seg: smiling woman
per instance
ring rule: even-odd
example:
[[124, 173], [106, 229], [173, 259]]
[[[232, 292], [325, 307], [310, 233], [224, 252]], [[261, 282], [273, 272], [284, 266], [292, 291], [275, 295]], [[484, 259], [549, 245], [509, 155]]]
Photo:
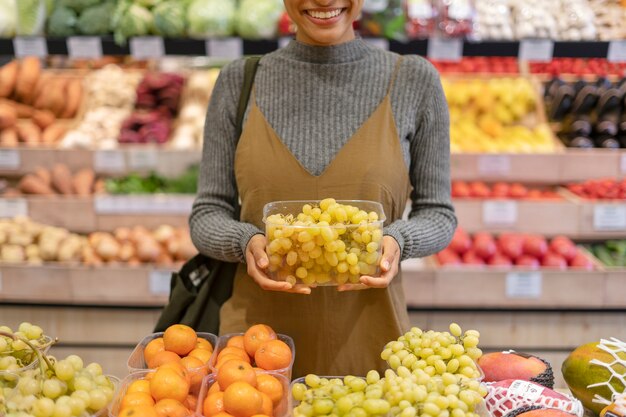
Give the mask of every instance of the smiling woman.
[[[387, 341], [396, 339], [410, 328], [403, 289], [400, 260], [426, 256], [446, 248], [457, 223], [450, 200], [449, 127], [447, 106], [437, 71], [426, 60], [416, 56], [402, 56], [374, 47], [354, 35], [353, 23], [362, 10], [363, 0], [284, 0], [288, 12], [297, 26], [297, 37], [284, 48], [261, 57], [240, 137], [237, 133], [238, 98], [243, 88], [245, 58], [224, 66], [212, 95], [207, 117], [198, 193], [190, 219], [191, 238], [201, 253], [218, 259], [238, 263], [232, 296], [220, 309], [220, 333], [242, 332], [255, 323], [264, 323], [294, 339], [297, 350], [292, 377], [315, 373], [326, 375], [365, 375], [369, 369], [385, 369], [379, 352]], [[330, 197], [340, 200], [372, 200], [382, 204], [386, 218], [381, 242], [382, 255], [378, 260], [380, 276], [359, 275], [361, 266], [347, 281], [337, 287], [310, 288], [287, 278], [272, 280], [268, 275], [269, 261], [263, 229], [263, 206], [269, 202], [287, 200], [320, 200]], [[291, 258], [306, 262], [316, 283], [327, 283], [334, 258], [357, 259], [356, 247], [332, 250], [330, 244], [314, 256], [305, 244], [295, 243]], [[412, 203], [408, 219], [402, 219], [409, 197]], [[240, 218], [236, 218], [236, 201], [241, 200]]]
[[325, 46], [343, 43], [355, 39], [355, 35], [352, 24], [358, 18], [363, 4], [363, 0], [343, 0], [339, 1], [329, 0], [284, 0], [286, 10], [298, 28], [296, 39], [301, 42], [312, 45]]

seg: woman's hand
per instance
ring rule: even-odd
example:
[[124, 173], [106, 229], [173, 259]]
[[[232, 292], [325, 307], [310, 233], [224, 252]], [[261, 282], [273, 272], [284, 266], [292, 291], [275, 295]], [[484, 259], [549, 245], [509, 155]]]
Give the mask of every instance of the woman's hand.
[[345, 291], [358, 290], [370, 288], [387, 288], [393, 279], [397, 274], [399, 270], [399, 264], [401, 256], [400, 248], [396, 240], [392, 237], [384, 235], [382, 245], [382, 255], [380, 265], [382, 273], [380, 277], [362, 276], [360, 278], [360, 284], [343, 284], [338, 287], [338, 291]]
[[266, 239], [263, 235], [257, 234], [250, 239], [247, 245], [245, 254], [247, 266], [247, 274], [263, 289], [269, 291], [278, 291], [302, 294], [310, 294], [312, 289], [307, 286], [301, 285], [292, 285], [287, 282], [273, 280], [266, 275], [265, 270], [269, 265], [269, 260], [265, 251]]

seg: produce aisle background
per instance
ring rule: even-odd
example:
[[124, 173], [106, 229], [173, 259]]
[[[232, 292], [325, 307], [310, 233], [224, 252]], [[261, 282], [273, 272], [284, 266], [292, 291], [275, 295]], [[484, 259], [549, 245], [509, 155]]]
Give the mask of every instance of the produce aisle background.
[[[126, 0], [98, 2], [23, 0], [0, 2], [0, 82], [0, 323], [14, 327], [27, 320], [60, 339], [51, 352], [61, 358], [72, 352], [102, 364], [107, 373], [124, 377], [128, 355], [141, 338], [151, 332], [168, 293], [170, 272], [195, 253], [185, 227], [194, 195], [206, 107], [221, 65], [242, 55], [266, 53], [286, 44], [291, 30], [279, 0], [192, 0], [188, 8], [174, 0], [137, 12], [142, 6]], [[424, 329], [445, 330], [452, 321], [481, 331], [481, 348], [486, 352], [512, 348], [548, 359], [556, 370], [557, 387], [565, 386], [558, 370], [563, 360], [577, 345], [607, 337], [626, 339], [626, 83], [626, 9], [623, 2], [603, 0], [542, 2], [494, 0], [412, 1], [391, 0], [381, 9], [368, 0], [359, 29], [369, 43], [404, 54], [426, 55], [441, 72], [451, 115], [453, 197], [461, 229], [448, 249], [427, 259], [406, 261], [403, 267], [411, 323]], [[155, 17], [155, 27], [145, 24], [146, 13]]]

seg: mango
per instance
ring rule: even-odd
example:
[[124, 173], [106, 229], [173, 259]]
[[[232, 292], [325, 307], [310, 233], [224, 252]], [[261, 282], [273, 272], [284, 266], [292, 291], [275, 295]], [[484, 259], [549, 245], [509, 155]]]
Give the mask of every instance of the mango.
[[537, 409], [525, 412], [517, 415], [517, 417], [575, 417], [574, 415], [557, 409], [541, 408], [542, 409]]
[[[608, 401], [611, 400], [613, 393], [608, 386], [602, 386], [591, 388], [587, 386], [598, 383], [609, 382], [614, 389], [619, 392], [624, 392], [626, 387], [618, 378], [612, 377], [611, 371], [604, 366], [589, 363], [594, 359], [607, 364], [613, 363], [615, 359], [612, 355], [598, 348], [598, 342], [593, 342], [581, 346], [574, 350], [563, 363], [561, 370], [564, 378], [573, 395], [581, 401], [585, 407], [599, 415], [606, 404], [593, 403], [594, 395], [599, 395]], [[617, 363], [612, 366], [613, 371], [622, 375], [626, 375], [626, 365]], [[617, 356], [626, 364], [626, 352], [620, 352]]]
[[495, 382], [510, 379], [516, 379], [537, 382], [551, 389], [554, 383], [550, 365], [535, 356], [519, 353], [514, 353], [494, 352], [482, 356], [477, 362], [485, 374], [484, 382]]

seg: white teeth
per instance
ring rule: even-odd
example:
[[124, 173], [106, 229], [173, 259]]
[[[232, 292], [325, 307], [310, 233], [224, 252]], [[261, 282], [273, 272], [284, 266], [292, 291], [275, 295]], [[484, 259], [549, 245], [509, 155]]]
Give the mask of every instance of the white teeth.
[[329, 19], [333, 18], [337, 16], [341, 13], [341, 9], [335, 9], [335, 10], [327, 12], [312, 11], [312, 10], [307, 11], [308, 14], [315, 18], [320, 19]]

